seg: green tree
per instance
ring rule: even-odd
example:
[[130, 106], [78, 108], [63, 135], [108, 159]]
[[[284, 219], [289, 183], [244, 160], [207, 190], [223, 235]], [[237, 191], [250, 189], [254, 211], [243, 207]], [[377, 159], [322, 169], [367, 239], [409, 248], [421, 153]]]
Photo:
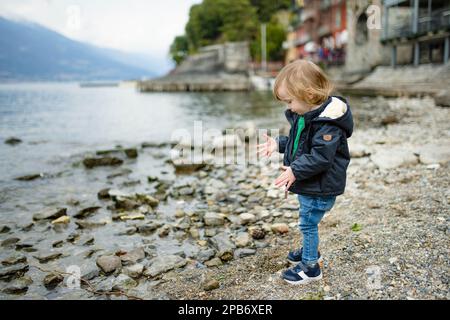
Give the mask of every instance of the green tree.
[[188, 54], [189, 52], [188, 42], [187, 37], [183, 35], [184, 36], [177, 36], [174, 40], [170, 47], [170, 54], [172, 58], [176, 63], [178, 65], [183, 61]]
[[170, 53], [174, 61], [178, 64], [185, 58], [185, 51], [189, 54], [195, 53], [199, 48], [204, 46], [229, 41], [248, 41], [251, 45], [252, 58], [260, 59], [260, 37], [260, 23], [270, 21], [267, 31], [268, 39], [268, 57], [273, 60], [282, 58], [283, 51], [281, 47], [285, 37], [285, 33], [282, 26], [274, 19], [274, 15], [278, 10], [289, 8], [290, 0], [203, 0], [203, 2], [191, 7], [189, 15], [189, 20], [185, 28], [185, 34], [184, 38], [174, 39], [171, 48]]
[[[284, 51], [282, 47], [283, 42], [286, 40], [286, 31], [284, 27], [274, 18], [268, 23], [266, 28], [267, 42], [267, 55], [268, 59], [274, 61], [278, 61], [283, 60], [284, 56]], [[251, 54], [253, 58], [258, 61], [261, 61], [261, 33], [259, 32], [255, 41], [252, 42], [250, 46]]]
[[263, 22], [267, 22], [271, 21], [272, 15], [278, 11], [281, 10], [290, 8], [292, 0], [251, 0], [251, 5], [257, 8], [257, 12], [259, 21]]

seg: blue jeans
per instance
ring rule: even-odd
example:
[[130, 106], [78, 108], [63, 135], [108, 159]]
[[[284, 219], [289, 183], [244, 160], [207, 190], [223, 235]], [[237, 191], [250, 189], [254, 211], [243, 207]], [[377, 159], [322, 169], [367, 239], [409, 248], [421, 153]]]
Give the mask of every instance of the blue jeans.
[[313, 266], [317, 263], [318, 257], [319, 236], [318, 229], [318, 225], [326, 212], [332, 209], [336, 199], [336, 196], [310, 196], [298, 195], [298, 199], [300, 204], [300, 209], [299, 226], [300, 230], [303, 235], [303, 245], [302, 262], [309, 266]]

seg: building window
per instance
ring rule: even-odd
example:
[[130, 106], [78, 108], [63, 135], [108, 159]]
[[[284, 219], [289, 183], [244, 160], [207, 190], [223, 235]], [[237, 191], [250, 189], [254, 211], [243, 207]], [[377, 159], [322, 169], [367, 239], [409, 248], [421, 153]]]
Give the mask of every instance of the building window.
[[367, 17], [368, 16], [364, 13], [359, 16], [359, 17], [357, 21], [356, 32], [355, 39], [355, 43], [358, 45], [362, 45], [366, 43], [367, 43], [368, 39]]

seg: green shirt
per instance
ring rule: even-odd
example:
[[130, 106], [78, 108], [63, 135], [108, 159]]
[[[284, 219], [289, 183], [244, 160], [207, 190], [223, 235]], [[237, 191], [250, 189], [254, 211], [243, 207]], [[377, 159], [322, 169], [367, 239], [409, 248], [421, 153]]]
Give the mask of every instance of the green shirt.
[[299, 140], [301, 133], [304, 128], [305, 125], [304, 118], [302, 115], [298, 120], [298, 123], [296, 136], [295, 138], [293, 152], [292, 157], [294, 157], [296, 153], [298, 148]]

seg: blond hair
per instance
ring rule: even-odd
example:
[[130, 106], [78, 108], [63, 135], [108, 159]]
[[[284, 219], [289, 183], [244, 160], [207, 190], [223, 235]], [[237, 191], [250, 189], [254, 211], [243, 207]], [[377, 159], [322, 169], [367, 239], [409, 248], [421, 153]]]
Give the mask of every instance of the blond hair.
[[321, 68], [312, 62], [305, 60], [297, 60], [286, 65], [279, 73], [276, 78], [273, 92], [276, 99], [282, 101], [278, 93], [280, 87], [284, 81], [287, 92], [290, 96], [313, 106], [321, 104], [327, 100], [333, 89], [333, 85], [332, 84]]

